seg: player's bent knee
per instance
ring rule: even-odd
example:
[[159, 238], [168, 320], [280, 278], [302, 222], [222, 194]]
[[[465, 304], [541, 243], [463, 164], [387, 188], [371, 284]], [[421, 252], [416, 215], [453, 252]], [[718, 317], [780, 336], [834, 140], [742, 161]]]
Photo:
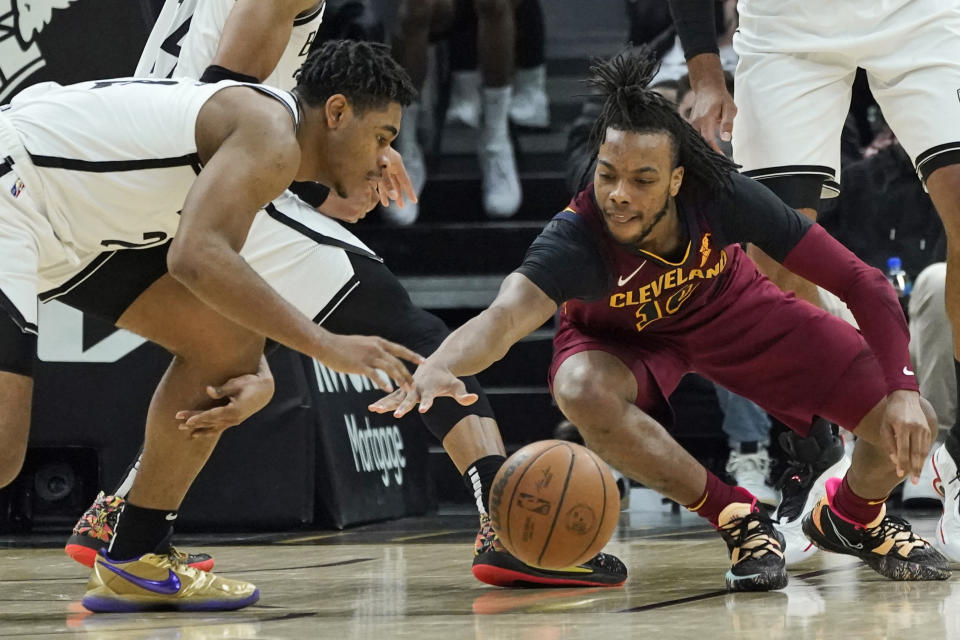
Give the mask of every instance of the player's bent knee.
[[590, 429], [593, 422], [590, 418], [602, 415], [604, 405], [608, 405], [612, 399], [609, 391], [589, 367], [576, 367], [571, 370], [558, 375], [554, 381], [554, 395], [560, 409], [573, 422], [582, 429]]

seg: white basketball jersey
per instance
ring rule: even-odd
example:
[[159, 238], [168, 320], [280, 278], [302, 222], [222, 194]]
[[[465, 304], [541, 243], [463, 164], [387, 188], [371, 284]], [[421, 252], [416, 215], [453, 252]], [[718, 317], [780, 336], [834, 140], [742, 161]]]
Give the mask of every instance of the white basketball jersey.
[[[199, 78], [214, 58], [226, 20], [236, 0], [166, 0], [160, 15], [152, 30], [135, 72], [136, 77], [154, 77], [167, 78], [176, 76]], [[316, 6], [295, 19], [289, 42], [276, 67], [262, 83], [290, 91], [296, 84], [295, 76], [306, 57], [320, 25], [325, 7], [325, 0], [320, 0]]]
[[[3, 114], [16, 130], [40, 181], [42, 211], [59, 240], [79, 257], [112, 249], [140, 248], [164, 242], [176, 233], [184, 200], [200, 169], [194, 128], [201, 106], [216, 92], [240, 83], [203, 84], [187, 79], [172, 80], [127, 78], [81, 83], [64, 87], [51, 82], [33, 86], [15, 97]], [[277, 98], [289, 109], [296, 127], [299, 117], [296, 99], [290, 94], [257, 85], [245, 85]]]

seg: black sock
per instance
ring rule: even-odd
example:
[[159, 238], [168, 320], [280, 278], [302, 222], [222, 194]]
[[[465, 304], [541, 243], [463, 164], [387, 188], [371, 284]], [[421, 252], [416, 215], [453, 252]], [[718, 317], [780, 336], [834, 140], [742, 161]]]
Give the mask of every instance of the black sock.
[[177, 516], [177, 511], [162, 510], [139, 507], [127, 501], [119, 515], [114, 536], [107, 553], [114, 560], [126, 560], [136, 558], [147, 553], [163, 553], [169, 550], [173, 529], [173, 523]]
[[505, 461], [506, 457], [499, 455], [490, 455], [479, 459], [469, 466], [466, 473], [462, 477], [465, 484], [470, 492], [475, 498], [478, 510], [481, 515], [489, 514], [489, 494], [496, 474]]

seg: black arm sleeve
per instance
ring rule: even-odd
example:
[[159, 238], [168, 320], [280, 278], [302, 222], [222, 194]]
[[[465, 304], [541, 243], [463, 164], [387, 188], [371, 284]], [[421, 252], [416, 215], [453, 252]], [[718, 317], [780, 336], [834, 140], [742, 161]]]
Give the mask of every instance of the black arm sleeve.
[[605, 296], [611, 285], [608, 269], [599, 248], [591, 238], [587, 229], [576, 222], [564, 219], [555, 219], [550, 222], [528, 249], [523, 262], [516, 272], [523, 274], [559, 305], [570, 299], [596, 300]]
[[232, 80], [247, 83], [258, 83], [260, 82], [256, 77], [236, 72], [218, 65], [209, 65], [204, 71], [199, 80], [205, 83], [216, 83], [223, 80]]
[[711, 0], [669, 0], [669, 5], [685, 56], [688, 60], [696, 55], [704, 53], [718, 53], [715, 2]]
[[749, 242], [756, 245], [772, 258], [781, 263], [813, 225], [811, 221], [784, 203], [767, 188], [757, 181], [734, 173], [729, 193], [722, 201], [718, 221], [726, 244]]

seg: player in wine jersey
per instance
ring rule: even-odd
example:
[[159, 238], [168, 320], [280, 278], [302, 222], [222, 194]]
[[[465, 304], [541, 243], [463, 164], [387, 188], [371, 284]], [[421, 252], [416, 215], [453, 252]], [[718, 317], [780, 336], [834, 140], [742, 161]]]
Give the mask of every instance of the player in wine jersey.
[[[781, 202], [760, 184], [736, 173], [734, 164], [712, 150], [663, 97], [646, 88], [655, 67], [647, 54], [623, 54], [593, 68], [592, 82], [606, 100], [593, 132], [598, 151], [595, 181], [556, 216], [531, 246], [522, 265], [505, 280], [493, 305], [453, 333], [415, 372], [415, 390], [399, 390], [371, 407], [377, 411], [409, 412], [416, 403], [426, 412], [437, 395], [450, 395], [467, 404], [473, 399], [453, 376], [478, 373], [560, 309], [550, 381], [558, 406], [580, 429], [588, 444], [616, 468], [701, 515], [718, 528], [731, 553], [732, 566], [725, 579], [731, 590], [764, 590], [785, 587], [784, 540], [770, 520], [756, 512], [754, 496], [742, 488], [726, 485], [695, 460], [665, 430], [672, 417], [666, 400], [686, 372], [694, 371], [753, 401], [802, 435], [816, 414], [854, 431], [860, 438], [851, 468], [804, 521], [804, 531], [819, 547], [860, 557], [885, 577], [903, 580], [945, 579], [950, 575], [946, 560], [904, 522], [885, 513], [884, 500], [906, 474], [919, 475], [936, 421], [929, 404], [918, 395], [915, 378], [908, 374], [907, 327], [895, 295], [882, 273], [864, 264], [823, 230]], [[757, 271], [738, 243], [755, 242], [784, 265], [840, 296], [856, 316], [864, 335], [816, 307], [784, 293]]]
[[[821, 197], [831, 197], [839, 191], [840, 134], [849, 108], [855, 69], [864, 68], [871, 90], [883, 112], [883, 116], [908, 153], [945, 226], [947, 239], [946, 309], [953, 329], [956, 372], [960, 374], [960, 201], [960, 0], [890, 0], [836, 3], [804, 0], [739, 0], [740, 25], [732, 44], [740, 57], [736, 74], [736, 104], [722, 88], [713, 32], [712, 3], [695, 0], [670, 0], [697, 96], [695, 115], [702, 133], [712, 140], [718, 125], [733, 139], [734, 158], [748, 175], [763, 181], [786, 202], [815, 219]], [[944, 499], [944, 509], [934, 541], [953, 562], [960, 559], [960, 417], [934, 455], [935, 487]], [[809, 284], [781, 272], [757, 253], [765, 272], [806, 297], [815, 295]], [[960, 378], [957, 374], [956, 396], [960, 400]]]
[[[430, 353], [449, 332], [440, 319], [414, 305], [396, 277], [370, 249], [337, 221], [356, 222], [375, 204], [376, 198], [342, 199], [314, 184], [297, 183], [292, 187], [300, 197], [285, 193], [254, 219], [241, 256], [298, 310], [333, 332], [379, 335], [421, 353]], [[209, 0], [202, 2], [168, 0], [142, 54], [138, 71], [161, 76], [188, 76], [214, 81], [226, 78], [251, 81], [263, 78], [281, 88], [294, 86], [293, 75], [313, 37], [322, 7], [305, 0], [284, 0], [266, 4], [255, 0]], [[497, 585], [542, 584], [557, 586], [616, 585], [626, 580], [625, 568], [616, 558], [603, 553], [571, 571], [545, 571], [525, 565], [505, 551], [490, 526], [487, 511], [490, 484], [504, 459], [505, 450], [493, 412], [475, 378], [464, 381], [482, 400], [467, 409], [450, 400], [424, 419], [427, 428], [440, 440], [475, 498], [480, 518], [480, 531], [476, 539], [473, 572], [478, 579]], [[129, 256], [114, 256], [67, 291], [56, 292], [58, 300], [95, 313], [103, 286], [112, 282], [113, 312], [106, 317], [112, 321], [165, 269], [167, 245], [162, 245], [137, 256], [137, 269], [131, 268]], [[98, 550], [112, 541], [124, 502], [140, 465], [136, 460], [113, 493], [102, 493], [77, 523], [65, 549], [77, 561], [92, 567]], [[230, 413], [243, 408], [259, 397], [255, 390], [269, 384], [268, 372], [223, 385], [233, 399], [232, 406], [192, 417], [187, 424], [235, 424], [238, 418]], [[193, 567], [210, 570], [214, 561], [209, 555], [196, 553], [185, 558]], [[313, 206], [330, 216], [318, 215]]]
[[[161, 544], [185, 492], [215, 445], [219, 430], [202, 439], [180, 429], [174, 413], [185, 406], [211, 407], [203, 388], [229, 378], [258, 372], [265, 336], [317, 358], [335, 370], [366, 374], [388, 387], [375, 371], [379, 368], [400, 384], [411, 379], [400, 359], [420, 360], [412, 350], [376, 337], [335, 335], [317, 326], [251, 269], [239, 253], [256, 212], [296, 179], [329, 182], [344, 198], [355, 192], [370, 193], [389, 164], [387, 151], [400, 126], [402, 106], [415, 96], [408, 78], [382, 45], [332, 41], [309, 57], [292, 93], [233, 82], [206, 84], [186, 79], [114, 79], [64, 86], [47, 83], [25, 90], [0, 112], [0, 324], [0, 392], [5, 409], [0, 418], [0, 483], [7, 485], [17, 474], [25, 451], [29, 422], [38, 292], [67, 292], [113, 255], [136, 258], [172, 237], [164, 267], [134, 301], [125, 301], [116, 323], [168, 348], [175, 356], [150, 405], [142, 468], [129, 497], [124, 534], [98, 556], [83, 604], [93, 610], [126, 611], [160, 607], [228, 609], [246, 606], [259, 597], [254, 585], [211, 576], [183, 564], [179, 556], [162, 553]], [[118, 282], [104, 285], [89, 301], [102, 313], [116, 312]]]

